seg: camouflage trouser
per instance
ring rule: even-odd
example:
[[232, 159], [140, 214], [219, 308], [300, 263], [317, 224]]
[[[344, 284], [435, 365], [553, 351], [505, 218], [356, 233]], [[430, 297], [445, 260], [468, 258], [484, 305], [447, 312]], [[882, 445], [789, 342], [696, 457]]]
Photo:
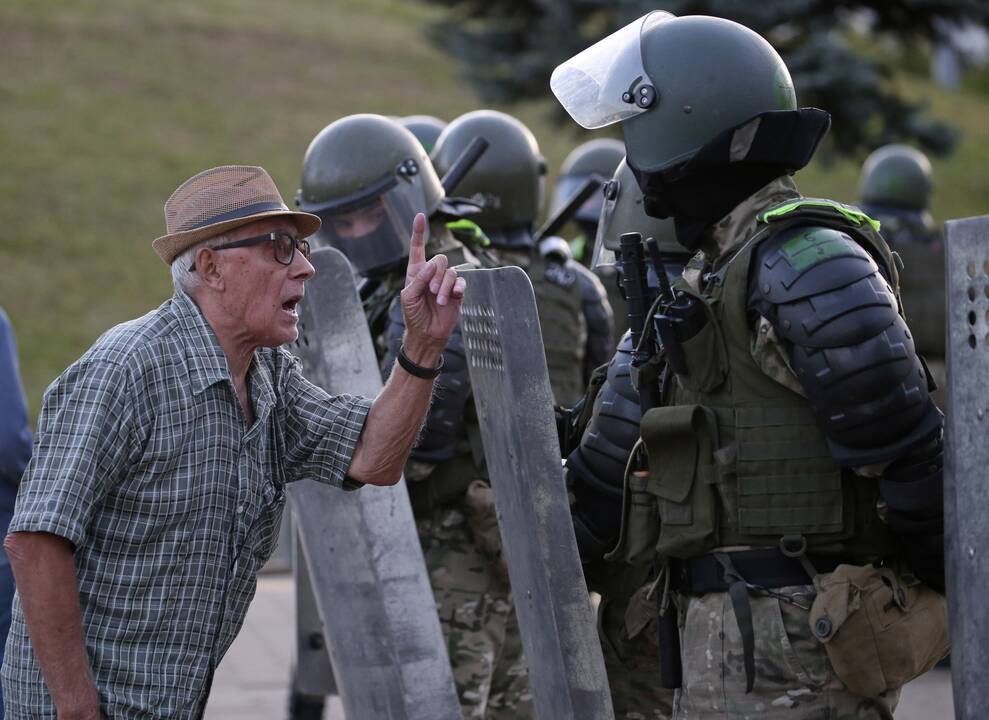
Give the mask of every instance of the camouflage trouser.
[[[681, 638], [683, 663], [683, 688], [676, 693], [674, 718], [678, 720], [700, 720], [756, 718], [760, 720], [844, 720], [875, 719], [892, 720], [899, 693], [891, 692], [879, 698], [867, 699], [849, 694], [835, 675], [823, 647], [812, 635], [808, 620], [809, 612], [786, 601], [750, 594], [755, 638], [755, 680], [753, 690], [747, 694], [741, 637], [728, 593], [711, 593], [680, 599]], [[815, 593], [813, 586], [781, 588], [778, 593], [787, 596], [799, 596], [800, 603], [809, 605]]]
[[429, 517], [418, 519], [418, 529], [464, 715], [471, 720], [535, 717], [517, 619], [508, 582], [491, 559], [480, 550], [472, 535], [464, 508], [446, 504], [434, 510]]
[[616, 720], [668, 720], [672, 715], [673, 691], [661, 688], [658, 658], [658, 640], [654, 612], [652, 621], [644, 625], [626, 618], [629, 601], [622, 599], [603, 599], [598, 609], [598, 630], [605, 662]]

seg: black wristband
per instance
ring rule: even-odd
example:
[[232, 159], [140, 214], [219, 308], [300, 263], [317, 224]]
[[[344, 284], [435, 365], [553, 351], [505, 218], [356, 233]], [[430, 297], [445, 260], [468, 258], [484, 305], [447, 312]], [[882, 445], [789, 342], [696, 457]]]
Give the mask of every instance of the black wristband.
[[399, 348], [397, 356], [398, 363], [406, 372], [414, 376], [422, 379], [433, 380], [439, 375], [444, 365], [444, 360], [441, 354], [439, 364], [434, 368], [429, 368], [421, 366], [415, 363], [404, 353], [404, 345]]

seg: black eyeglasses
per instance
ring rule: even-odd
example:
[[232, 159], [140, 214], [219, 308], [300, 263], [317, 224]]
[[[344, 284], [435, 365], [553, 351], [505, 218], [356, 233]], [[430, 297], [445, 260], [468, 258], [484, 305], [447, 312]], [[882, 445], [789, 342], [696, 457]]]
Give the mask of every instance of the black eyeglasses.
[[[292, 263], [297, 247], [307, 260], [310, 258], [311, 249], [308, 240], [302, 239], [283, 231], [277, 231], [262, 235], [255, 236], [224, 244], [210, 249], [215, 250], [220, 250], [251, 246], [269, 241], [273, 242], [274, 258], [277, 262], [286, 266]], [[189, 268], [190, 273], [195, 270], [195, 262]]]

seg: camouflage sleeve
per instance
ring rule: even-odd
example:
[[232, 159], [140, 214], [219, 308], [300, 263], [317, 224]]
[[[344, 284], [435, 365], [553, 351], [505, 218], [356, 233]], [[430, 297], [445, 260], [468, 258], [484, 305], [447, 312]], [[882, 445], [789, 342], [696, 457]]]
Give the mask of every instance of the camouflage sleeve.
[[755, 362], [766, 375], [793, 392], [806, 397], [805, 393], [791, 365], [789, 352], [785, 344], [780, 341], [775, 329], [770, 321], [761, 315], [756, 314], [753, 325], [751, 349], [751, 354]]

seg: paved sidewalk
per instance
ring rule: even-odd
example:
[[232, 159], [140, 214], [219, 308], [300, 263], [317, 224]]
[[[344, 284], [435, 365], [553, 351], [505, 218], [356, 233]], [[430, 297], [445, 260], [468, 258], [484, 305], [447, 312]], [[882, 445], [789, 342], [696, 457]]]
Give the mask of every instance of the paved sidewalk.
[[[269, 574], [261, 577], [257, 594], [249, 610], [243, 630], [218, 668], [205, 716], [206, 720], [282, 720], [287, 717], [288, 683], [294, 640], [294, 590], [290, 574]], [[895, 720], [949, 720], [954, 717], [949, 671], [936, 669], [904, 688]], [[343, 710], [337, 698], [328, 703], [324, 720], [344, 720]]]

